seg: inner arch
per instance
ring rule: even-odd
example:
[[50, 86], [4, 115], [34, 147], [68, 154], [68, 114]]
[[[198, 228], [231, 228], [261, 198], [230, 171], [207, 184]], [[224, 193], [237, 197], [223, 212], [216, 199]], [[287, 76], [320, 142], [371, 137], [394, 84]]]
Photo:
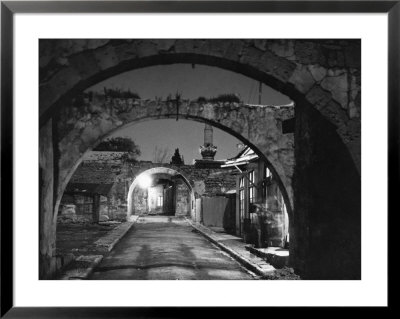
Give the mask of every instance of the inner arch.
[[[188, 116], [179, 114], [177, 118], [209, 124], [235, 137], [243, 143], [251, 148], [269, 168], [275, 176], [280, 189], [282, 190], [282, 194], [287, 205], [287, 209], [290, 216], [293, 211], [293, 192], [290, 181], [286, 175], [283, 167], [281, 163], [275, 161], [271, 161], [252, 141], [246, 138], [241, 134], [239, 134], [233, 129], [217, 121], [197, 116]], [[148, 121], [152, 121], [162, 119], [167, 119], [176, 116], [171, 114], [171, 116], [167, 115], [157, 116], [146, 115], [145, 117], [134, 120], [117, 127], [98, 137], [96, 141], [79, 157], [66, 176], [62, 179], [59, 191], [56, 205], [58, 206], [61, 200], [64, 191], [69, 181], [76, 170], [81, 163], [85, 155], [98, 145], [102, 141], [113, 135], [121, 129], [125, 129], [136, 124]], [[54, 221], [56, 221], [58, 209], [54, 217]], [[68, 156], [68, 160], [70, 160], [71, 156]]]
[[178, 178], [183, 181], [185, 185], [186, 185], [190, 192], [190, 200], [193, 201], [194, 199], [193, 189], [188, 179], [181, 173], [174, 169], [166, 167], [156, 167], [149, 169], [145, 170], [139, 173], [131, 184], [129, 188], [127, 199], [128, 205], [127, 216], [128, 220], [130, 216], [135, 213], [134, 208], [134, 192], [137, 187], [140, 187], [140, 181], [142, 177], [147, 176], [151, 176], [157, 174], [165, 174], [170, 176], [173, 178]]

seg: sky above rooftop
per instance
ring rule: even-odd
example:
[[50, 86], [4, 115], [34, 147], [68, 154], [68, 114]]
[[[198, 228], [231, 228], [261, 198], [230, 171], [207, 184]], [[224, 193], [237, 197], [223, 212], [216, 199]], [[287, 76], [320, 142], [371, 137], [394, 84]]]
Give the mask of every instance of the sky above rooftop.
[[[128, 90], [139, 94], [142, 99], [154, 99], [158, 97], [165, 99], [169, 94], [174, 95], [178, 92], [182, 94], [182, 98], [194, 100], [201, 96], [208, 98], [228, 93], [237, 94], [243, 102], [251, 104], [258, 104], [258, 98], [259, 82], [237, 73], [218, 68], [201, 65], [178, 64], [148, 67], [126, 72], [110, 78], [91, 87], [87, 90], [102, 92], [104, 87], [109, 88]], [[202, 158], [199, 152], [199, 146], [203, 144], [204, 123], [185, 120], [166, 119], [142, 122], [126, 127], [114, 132], [112, 136], [130, 137], [139, 145], [141, 152], [140, 160], [152, 160], [155, 147], [163, 148], [167, 147], [169, 151], [168, 160], [172, 157], [175, 148], [179, 148], [180, 152], [184, 157], [186, 164], [191, 164], [194, 159]], [[214, 128], [214, 143], [218, 148], [216, 159], [225, 159], [235, 156], [238, 151], [237, 146], [241, 141], [219, 129]], [[289, 98], [263, 84], [262, 91], [261, 104], [270, 105], [283, 105], [291, 102]]]

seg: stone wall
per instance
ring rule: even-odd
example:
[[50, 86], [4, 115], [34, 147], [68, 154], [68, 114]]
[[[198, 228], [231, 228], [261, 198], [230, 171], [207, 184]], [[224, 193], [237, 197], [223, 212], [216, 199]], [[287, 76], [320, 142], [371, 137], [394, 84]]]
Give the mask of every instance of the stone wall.
[[290, 226], [290, 257], [293, 264], [302, 274], [303, 279], [361, 279], [361, 180], [356, 167], [346, 164], [350, 161], [350, 155], [338, 136], [335, 132], [336, 128], [311, 107], [298, 105], [299, 111], [296, 120], [296, 161], [294, 181], [295, 195], [295, 213], [289, 218]]
[[181, 181], [176, 184], [176, 216], [186, 216], [190, 214], [191, 207], [190, 191], [186, 185], [182, 182]]
[[52, 121], [49, 121], [45, 126], [40, 129], [39, 136], [40, 141], [39, 150], [39, 188], [39, 203], [40, 207], [39, 216], [39, 227], [40, 231], [39, 236], [39, 261], [40, 265], [39, 274], [39, 279], [48, 279], [56, 272], [56, 253], [55, 249], [56, 227], [55, 212], [59, 209], [55, 206], [53, 185], [56, 181], [57, 171], [54, 170], [54, 158], [52, 141], [53, 137], [53, 130]]
[[[74, 186], [81, 188], [90, 188], [92, 192], [106, 195], [100, 203], [100, 215], [106, 215], [112, 219], [126, 219], [126, 199], [129, 186], [127, 182], [128, 173], [124, 158], [127, 152], [88, 152], [81, 163], [72, 176], [67, 188], [67, 192], [63, 194], [61, 204], [73, 204], [77, 205], [77, 213], [80, 214], [80, 207], [83, 209], [85, 205], [80, 205], [77, 198], [73, 199], [67, 197], [73, 193]], [[90, 213], [87, 212], [87, 221], [91, 220]], [[84, 193], [76, 193], [74, 196], [84, 195]]]
[[134, 200], [133, 199], [134, 209], [133, 214], [138, 215], [147, 213], [147, 190], [143, 189], [139, 187], [136, 187], [133, 192], [133, 196]]
[[[73, 194], [67, 193], [63, 195], [59, 208], [59, 212], [57, 222], [67, 223], [70, 222], [94, 222], [93, 217], [94, 201], [93, 196], [90, 196], [82, 194]], [[99, 217], [102, 221], [105, 217], [108, 221], [108, 219], [118, 219], [109, 208], [113, 206], [109, 204], [108, 198], [104, 196], [100, 196], [99, 209]], [[71, 210], [73, 210], [73, 214], [70, 213]]]

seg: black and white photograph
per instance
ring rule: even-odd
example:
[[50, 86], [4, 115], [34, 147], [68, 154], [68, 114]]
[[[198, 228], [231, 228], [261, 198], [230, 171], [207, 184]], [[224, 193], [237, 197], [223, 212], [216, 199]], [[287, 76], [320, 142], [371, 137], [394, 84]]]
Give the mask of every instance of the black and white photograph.
[[361, 39], [263, 39], [257, 38], [185, 39], [39, 39], [39, 280], [361, 280]]
[[116, 1], [29, 1], [8, 0], [0, 2], [1, 56], [0, 269], [0, 318], [177, 318], [264, 315], [283, 310], [305, 311], [331, 308], [370, 307], [389, 308], [389, 242], [390, 208], [394, 212], [399, 180], [400, 0], [220, 1], [185, 0], [145, 1], [136, 0]]

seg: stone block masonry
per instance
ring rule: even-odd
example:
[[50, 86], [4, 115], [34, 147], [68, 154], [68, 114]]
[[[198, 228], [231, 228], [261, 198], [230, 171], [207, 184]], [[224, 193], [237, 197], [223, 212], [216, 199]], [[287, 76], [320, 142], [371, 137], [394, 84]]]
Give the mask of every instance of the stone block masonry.
[[[213, 39], [129, 39], [116, 41], [110, 40], [50, 40], [44, 39], [39, 42], [40, 64], [40, 123], [46, 123], [56, 105], [63, 105], [62, 100], [70, 99], [78, 88], [83, 89], [90, 87], [94, 80], [106, 74], [110, 77], [130, 69], [167, 63], [182, 63], [205, 64], [235, 71], [263, 82], [295, 100], [299, 97], [305, 97], [306, 102], [321, 111], [327, 119], [338, 127], [338, 132], [348, 146], [353, 158], [357, 161], [360, 152], [353, 145], [360, 137], [358, 131], [348, 124], [354, 119], [359, 119], [361, 114], [361, 41], [348, 39], [337, 40], [333, 39], [320, 40], [306, 39], [233, 39], [229, 40]], [[150, 109], [154, 112], [160, 112], [160, 107], [155, 104]], [[118, 112], [124, 113], [128, 105], [121, 105]], [[110, 123], [103, 122], [102, 126], [105, 130]], [[210, 118], [215, 117], [216, 113], [210, 112]]]

